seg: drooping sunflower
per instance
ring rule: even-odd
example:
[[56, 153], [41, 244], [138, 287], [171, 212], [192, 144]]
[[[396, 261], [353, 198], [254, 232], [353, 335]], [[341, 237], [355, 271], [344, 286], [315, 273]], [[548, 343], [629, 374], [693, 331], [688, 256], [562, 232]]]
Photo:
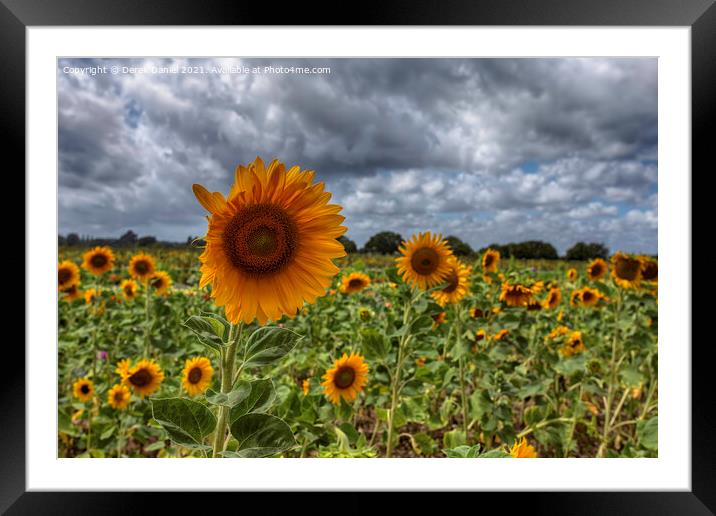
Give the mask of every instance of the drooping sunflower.
[[543, 305], [545, 309], [555, 309], [561, 302], [562, 295], [560, 287], [551, 287]]
[[516, 307], [526, 307], [532, 299], [533, 295], [532, 290], [525, 286], [520, 284], [510, 284], [508, 281], [502, 284], [499, 300], [505, 303], [509, 306]]
[[82, 298], [83, 294], [80, 290], [78, 285], [74, 285], [63, 291], [62, 299], [67, 302], [72, 302], [81, 298]]
[[579, 292], [579, 296], [581, 305], [587, 307], [594, 307], [599, 301], [603, 296], [598, 290], [587, 287], [583, 287]]
[[160, 386], [164, 378], [164, 374], [158, 364], [152, 360], [148, 359], [142, 359], [135, 366], [127, 370], [123, 376], [123, 383], [134, 390], [134, 392], [142, 397], [149, 395], [156, 391]]
[[191, 396], [195, 396], [202, 393], [207, 390], [211, 383], [214, 370], [209, 359], [201, 356], [192, 358], [186, 360], [184, 368], [182, 372], [182, 385], [185, 391]]
[[533, 445], [528, 444], [527, 440], [523, 437], [520, 442], [515, 442], [512, 447], [510, 451], [510, 455], [514, 458], [536, 458], [537, 456], [536, 450]]
[[428, 231], [411, 237], [407, 242], [403, 242], [399, 250], [403, 256], [396, 258], [398, 271], [402, 276], [404, 281], [422, 289], [432, 288], [444, 281], [450, 270], [449, 257], [453, 255], [448, 244], [440, 234], [433, 235]]
[[577, 270], [574, 268], [570, 268], [566, 273], [568, 281], [572, 282], [576, 280], [578, 275]]
[[128, 267], [128, 271], [131, 277], [144, 282], [150, 279], [156, 271], [156, 264], [154, 258], [150, 255], [141, 252], [131, 257]]
[[108, 403], [114, 410], [123, 410], [128, 407], [131, 397], [131, 393], [128, 387], [122, 384], [116, 384], [108, 391]]
[[148, 284], [153, 290], [156, 295], [159, 296], [165, 295], [172, 284], [172, 280], [170, 276], [167, 272], [163, 271], [156, 271], [150, 278]]
[[500, 252], [492, 249], [488, 249], [483, 255], [482, 260], [482, 264], [483, 272], [496, 272], [498, 268], [500, 259]]
[[120, 288], [123, 296], [125, 300], [130, 301], [134, 300], [136, 297], [138, 288], [138, 284], [134, 280], [130, 279], [126, 279], [121, 282]]
[[569, 357], [577, 353], [583, 352], [586, 348], [583, 339], [581, 331], [573, 331], [570, 335], [565, 342], [563, 346], [560, 351], [563, 356]]
[[644, 256], [640, 257], [641, 265], [641, 277], [643, 281], [650, 282], [658, 282], [658, 262], [650, 257]]
[[111, 249], [106, 246], [98, 246], [84, 253], [82, 267], [89, 272], [95, 275], [100, 275], [112, 269], [114, 264], [114, 255]]
[[471, 272], [471, 268], [465, 265], [452, 255], [448, 260], [449, 266], [449, 270], [445, 280], [448, 284], [445, 288], [432, 292], [432, 296], [440, 306], [444, 306], [448, 304], [454, 304], [458, 303], [467, 295], [469, 287], [469, 279]]
[[216, 304], [224, 307], [228, 319], [234, 324], [241, 320], [248, 324], [257, 319], [262, 326], [269, 319], [278, 321], [284, 314], [292, 318], [304, 302], [313, 303], [317, 297], [323, 296], [333, 277], [339, 272], [332, 260], [346, 255], [343, 245], [337, 239], [348, 229], [340, 224], [346, 219], [340, 213], [342, 206], [327, 203], [332, 195], [325, 191], [323, 182], [313, 184], [314, 172], [295, 166], [288, 170], [277, 160], [272, 161], [267, 168], [259, 157], [246, 167], [239, 165], [236, 170], [234, 183], [226, 200], [220, 192], [211, 193], [199, 185], [193, 185], [193, 190], [201, 205], [210, 212], [205, 250], [200, 257], [202, 274], [200, 288], [210, 283]]
[[58, 264], [58, 289], [61, 291], [65, 291], [71, 288], [71, 287], [79, 285], [80, 279], [80, 271], [78, 266], [73, 262], [69, 260], [65, 260]]
[[596, 258], [588, 265], [586, 270], [588, 278], [593, 281], [599, 280], [606, 275], [608, 270], [608, 266], [605, 260], [601, 258]]
[[617, 252], [611, 257], [612, 270], [611, 274], [616, 284], [623, 288], [635, 288], [639, 286], [641, 280], [642, 266], [642, 262], [638, 258], [627, 255], [621, 252]]
[[326, 371], [322, 378], [324, 380], [321, 384], [326, 395], [332, 403], [336, 405], [340, 403], [341, 397], [347, 402], [352, 402], [362, 390], [367, 380], [367, 375], [369, 368], [360, 354], [352, 353], [349, 357], [345, 352], [342, 357], [336, 360], [331, 368]]
[[354, 272], [343, 276], [341, 282], [340, 291], [345, 294], [350, 294], [358, 292], [364, 289], [370, 285], [371, 281], [369, 276], [360, 272]]
[[80, 378], [73, 383], [73, 396], [83, 402], [91, 400], [95, 391], [93, 382], [87, 378]]

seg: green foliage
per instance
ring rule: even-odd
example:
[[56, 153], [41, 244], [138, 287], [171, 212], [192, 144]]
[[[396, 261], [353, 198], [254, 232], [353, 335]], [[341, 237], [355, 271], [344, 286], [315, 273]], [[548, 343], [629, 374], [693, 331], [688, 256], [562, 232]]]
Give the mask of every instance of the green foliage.
[[166, 431], [172, 441], [187, 448], [200, 449], [209, 449], [210, 447], [204, 444], [204, 440], [214, 429], [216, 425], [216, 418], [208, 408], [200, 403], [182, 398], [155, 398], [150, 400], [151, 404], [153, 417]]

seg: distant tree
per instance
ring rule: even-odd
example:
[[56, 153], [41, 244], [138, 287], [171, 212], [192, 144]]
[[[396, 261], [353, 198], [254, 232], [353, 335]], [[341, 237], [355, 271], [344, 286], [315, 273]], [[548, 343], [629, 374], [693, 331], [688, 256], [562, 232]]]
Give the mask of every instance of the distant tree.
[[388, 231], [384, 231], [373, 235], [366, 243], [362, 251], [366, 253], [393, 254], [397, 252], [400, 245], [403, 240], [400, 234]]
[[567, 250], [565, 258], [568, 260], [584, 261], [593, 259], [598, 257], [605, 259], [609, 256], [609, 249], [602, 243], [589, 243], [579, 242]]
[[445, 238], [454, 255], [459, 256], [469, 256], [473, 254], [473, 250], [470, 245], [464, 242], [457, 237], [452, 235]]
[[343, 235], [343, 236], [339, 237], [338, 240], [343, 245], [346, 252], [347, 253], [356, 253], [357, 251], [357, 247], [355, 242]]
[[157, 241], [156, 237], [152, 236], [143, 236], [137, 240], [137, 244], [140, 246], [147, 246], [153, 244], [155, 244]]
[[129, 230], [121, 236], [118, 240], [119, 245], [132, 245], [136, 244], [138, 239], [137, 234], [132, 231], [133, 230]]
[[58, 245], [61, 246], [66, 245], [66, 238], [62, 235], [58, 235]]
[[67, 235], [66, 240], [66, 245], [71, 246], [75, 246], [79, 244], [80, 242], [80, 236], [75, 233], [71, 233]]
[[488, 248], [499, 251], [502, 258], [508, 258], [513, 257], [519, 259], [558, 259], [558, 254], [556, 250], [551, 244], [540, 241], [527, 241], [516, 243], [509, 243], [504, 245], [496, 244], [492, 244], [485, 248], [479, 250], [480, 255], [485, 252]]

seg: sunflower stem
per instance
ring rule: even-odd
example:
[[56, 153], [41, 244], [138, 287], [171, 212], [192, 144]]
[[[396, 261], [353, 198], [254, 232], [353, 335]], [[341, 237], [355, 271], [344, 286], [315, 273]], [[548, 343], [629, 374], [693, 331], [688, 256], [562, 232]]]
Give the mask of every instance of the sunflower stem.
[[[397, 408], [400, 386], [400, 376], [402, 364], [404, 358], [403, 354], [405, 345], [409, 339], [409, 335], [407, 331], [401, 336], [398, 348], [395, 372], [392, 376], [392, 388], [390, 409], [388, 413], [388, 431], [386, 449], [386, 458], [392, 457], [393, 447], [394, 419], [395, 412]], [[406, 327], [409, 321], [412, 304], [412, 300], [406, 303], [403, 320], [403, 327]]]
[[606, 449], [609, 441], [609, 435], [611, 431], [611, 407], [613, 402], [617, 371], [618, 365], [616, 359], [617, 353], [617, 349], [619, 342], [619, 321], [621, 313], [622, 297], [622, 293], [620, 289], [617, 292], [617, 296], [614, 313], [614, 333], [612, 345], [612, 350], [610, 364], [610, 374], [606, 399], [605, 404], [605, 410], [603, 434], [601, 443], [597, 453], [597, 457], [604, 457], [606, 453]]
[[461, 311], [459, 306], [455, 306], [455, 315], [456, 349], [458, 356], [459, 371], [461, 395], [461, 400], [463, 420], [463, 429], [466, 441], [467, 443], [469, 420], [468, 422], [467, 399], [467, 392], [465, 382], [465, 376], [464, 372], [465, 368], [464, 359], [464, 353], [462, 347], [461, 322]]
[[144, 357], [148, 359], [151, 351], [151, 343], [150, 320], [150, 296], [149, 283], [148, 279], [145, 283], [145, 344]]
[[[241, 339], [243, 323], [239, 323], [237, 332], [237, 326], [231, 323], [228, 339], [228, 345], [222, 357], [221, 364], [221, 393], [228, 393], [232, 390], [237, 347]], [[219, 416], [214, 437], [212, 457], [217, 458], [221, 452], [223, 452], [227, 443], [225, 439], [227, 420], [230, 412], [230, 408], [222, 405], [219, 410]]]

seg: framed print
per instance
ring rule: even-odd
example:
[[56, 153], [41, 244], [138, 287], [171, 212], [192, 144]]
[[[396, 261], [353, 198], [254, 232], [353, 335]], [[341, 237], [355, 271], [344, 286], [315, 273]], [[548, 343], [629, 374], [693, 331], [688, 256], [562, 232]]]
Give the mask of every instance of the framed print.
[[358, 14], [350, 25], [313, 26], [310, 17], [271, 13], [275, 26], [262, 26], [265, 13], [234, 6], [211, 10], [187, 1], [184, 9], [154, 5], [3, 2], [3, 69], [16, 71], [2, 84], [8, 150], [25, 162], [26, 224], [26, 353], [8, 347], [11, 380], [4, 392], [2, 507], [11, 513], [46, 512], [60, 506], [72, 513], [112, 512], [141, 491], [518, 491], [515, 502], [550, 513], [653, 512], [707, 514], [714, 510], [712, 420], [704, 369], [711, 363], [691, 337], [691, 169], [707, 158], [707, 128], [713, 125], [716, 10], [710, 1], [655, 6], [635, 1], [613, 8], [555, 2], [544, 13], [515, 3], [451, 4], [450, 9], [401, 9], [395, 3]]

